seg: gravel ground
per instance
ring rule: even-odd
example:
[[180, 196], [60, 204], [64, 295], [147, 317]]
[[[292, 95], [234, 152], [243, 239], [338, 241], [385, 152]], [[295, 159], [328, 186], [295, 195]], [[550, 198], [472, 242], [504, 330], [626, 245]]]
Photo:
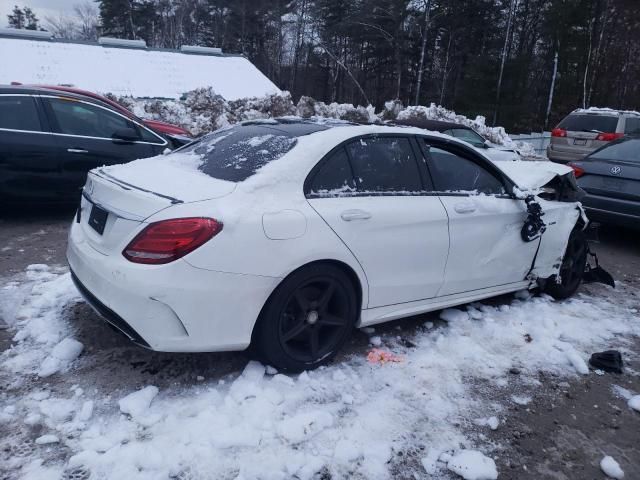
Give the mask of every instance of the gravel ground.
[[[612, 392], [613, 385], [617, 385], [636, 392], [640, 391], [640, 340], [636, 339], [623, 352], [628, 369], [624, 375], [590, 375], [570, 380], [539, 374], [540, 386], [518, 385], [517, 380], [513, 382], [519, 394], [525, 392], [533, 397], [532, 402], [523, 407], [508, 401], [510, 392], [501, 393], [505, 398], [496, 398], [487, 385], [475, 385], [479, 396], [491, 395], [495, 401], [511, 405], [503, 417], [503, 425], [498, 430], [487, 433], [486, 429], [470, 434], [484, 435], [494, 444], [501, 479], [525, 480], [532, 479], [575, 480], [604, 479], [597, 462], [605, 455], [612, 455], [621, 465], [628, 479], [640, 479], [640, 415], [626, 407], [626, 400], [616, 397]], [[151, 382], [161, 388], [165, 385], [192, 384], [198, 375], [213, 379], [241, 371], [247, 360], [243, 353], [207, 354], [171, 354], [152, 352], [132, 345], [101, 322], [87, 305], [81, 303], [74, 306], [70, 313], [78, 327], [77, 337], [85, 346], [84, 360], [79, 368], [98, 376], [103, 380], [95, 387], [105, 393]], [[3, 214], [0, 221], [0, 275], [6, 278], [22, 272], [28, 264], [64, 265], [67, 228], [73, 216], [73, 209], [41, 209]], [[623, 284], [616, 295], [635, 295], [640, 288], [640, 233], [621, 229], [607, 228], [601, 235], [601, 243], [595, 247], [602, 263]], [[429, 314], [386, 324], [375, 329], [382, 335], [399, 330], [408, 342], [414, 330], [428, 319], [437, 323], [437, 314]], [[345, 349], [346, 354], [366, 352], [369, 338], [363, 333], [357, 333]], [[582, 286], [582, 292], [596, 296], [605, 296], [609, 294], [607, 289], [599, 285]], [[0, 329], [0, 352], [11, 344], [10, 332]], [[67, 389], [74, 376], [62, 376], [48, 383], [60, 382], [59, 389]], [[421, 452], [408, 452], [399, 463], [416, 462]], [[499, 303], [507, 300], [498, 298], [493, 301]], [[519, 376], [514, 370], [514, 380]]]

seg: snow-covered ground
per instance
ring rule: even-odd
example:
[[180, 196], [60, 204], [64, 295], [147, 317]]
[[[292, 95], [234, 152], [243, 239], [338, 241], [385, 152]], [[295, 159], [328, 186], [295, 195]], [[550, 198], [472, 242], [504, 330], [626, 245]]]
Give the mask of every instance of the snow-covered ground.
[[[615, 291], [601, 285], [564, 303], [522, 293], [514, 297], [443, 311], [441, 321], [429, 316], [408, 336], [400, 323], [392, 329], [365, 329], [374, 352], [351, 350], [330, 366], [300, 375], [284, 375], [255, 361], [225, 374], [186, 371], [176, 375], [173, 381], [130, 383], [125, 388], [111, 389], [108, 371], [126, 377], [133, 369], [130, 359], [114, 350], [101, 357], [102, 365], [96, 365], [99, 343], [79, 336], [76, 311], [81, 300], [65, 269], [33, 264], [21, 275], [4, 281], [0, 290], [0, 315], [12, 326], [15, 345], [0, 356], [0, 453], [0, 477], [34, 479], [86, 478], [99, 479], [235, 479], [344, 478], [382, 479], [391, 477], [493, 479], [499, 475], [495, 462], [501, 447], [488, 441], [485, 433], [501, 428], [510, 404], [526, 406], [536, 393], [538, 371], [562, 376], [593, 375], [585, 366], [590, 353], [615, 345], [622, 349], [640, 330], [636, 291], [621, 283]], [[602, 469], [615, 466], [608, 459]], [[631, 398], [640, 393], [624, 391]]]

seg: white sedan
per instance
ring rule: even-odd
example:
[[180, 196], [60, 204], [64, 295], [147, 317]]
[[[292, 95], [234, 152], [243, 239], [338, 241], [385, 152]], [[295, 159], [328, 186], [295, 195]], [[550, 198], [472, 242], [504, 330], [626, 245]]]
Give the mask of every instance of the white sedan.
[[74, 281], [85, 298], [104, 318], [138, 344], [155, 350], [177, 352], [241, 350], [253, 345], [263, 361], [289, 372], [310, 369], [329, 361], [345, 342], [352, 329], [524, 289], [541, 287], [556, 297], [569, 297], [578, 287], [585, 267], [586, 243], [582, 231], [586, 223], [570, 168], [545, 162], [503, 162], [500, 168], [465, 143], [450, 137], [402, 127], [319, 124], [301, 120], [285, 119], [242, 124], [210, 134], [172, 154], [90, 171], [70, 234], [67, 256]]

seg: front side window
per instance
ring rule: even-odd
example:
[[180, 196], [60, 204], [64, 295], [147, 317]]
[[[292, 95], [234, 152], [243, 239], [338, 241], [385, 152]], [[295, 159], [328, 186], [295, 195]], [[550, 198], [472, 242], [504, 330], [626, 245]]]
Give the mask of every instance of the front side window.
[[74, 100], [60, 99], [57, 98], [48, 100], [57, 121], [59, 133], [82, 136], [104, 138], [110, 139], [119, 131], [132, 129], [139, 132], [135, 123], [121, 116], [108, 111], [102, 108]]
[[445, 150], [430, 146], [428, 153], [430, 160], [430, 169], [436, 190], [440, 192], [451, 192], [493, 194], [506, 194], [505, 189], [501, 181], [495, 176], [477, 163]]
[[405, 137], [374, 137], [359, 139], [347, 145], [347, 149], [349, 153], [358, 192], [386, 192], [405, 193], [418, 192], [423, 190], [419, 169], [409, 139]]
[[42, 131], [35, 102], [33, 98], [29, 96], [0, 96], [0, 128], [17, 130], [32, 131]]

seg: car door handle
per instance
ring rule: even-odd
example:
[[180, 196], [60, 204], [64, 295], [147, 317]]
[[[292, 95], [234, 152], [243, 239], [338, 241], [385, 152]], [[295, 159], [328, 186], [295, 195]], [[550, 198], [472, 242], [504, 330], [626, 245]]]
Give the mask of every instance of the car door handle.
[[342, 220], [347, 221], [362, 220], [366, 220], [371, 218], [371, 214], [363, 210], [356, 209], [352, 210], [347, 210], [341, 213]]
[[89, 153], [88, 150], [75, 148], [69, 148], [68, 147], [67, 152], [71, 153], [75, 153], [84, 154]]
[[457, 213], [463, 214], [475, 212], [476, 211], [476, 207], [473, 202], [469, 201], [465, 201], [455, 204], [454, 209]]

